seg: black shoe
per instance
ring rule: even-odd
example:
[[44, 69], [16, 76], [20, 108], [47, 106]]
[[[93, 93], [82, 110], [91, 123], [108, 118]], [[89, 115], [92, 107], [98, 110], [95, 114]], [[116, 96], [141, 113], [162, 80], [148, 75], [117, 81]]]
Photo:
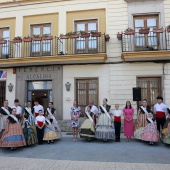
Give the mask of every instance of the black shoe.
[[51, 139], [51, 143], [54, 143], [53, 139], [52, 141]]

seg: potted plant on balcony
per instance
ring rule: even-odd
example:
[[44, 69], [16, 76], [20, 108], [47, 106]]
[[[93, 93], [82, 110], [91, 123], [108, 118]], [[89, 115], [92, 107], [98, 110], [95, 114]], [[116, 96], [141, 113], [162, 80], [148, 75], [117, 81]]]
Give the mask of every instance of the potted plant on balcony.
[[76, 32], [70, 32], [66, 33], [71, 37], [69, 38], [79, 38], [79, 34]]
[[149, 34], [150, 28], [148, 27], [144, 28], [142, 28], [139, 30], [139, 34]]
[[167, 32], [170, 32], [170, 25], [169, 25], [165, 28], [167, 28]]
[[93, 30], [93, 31], [90, 32], [92, 37], [101, 37], [101, 32], [98, 32]]
[[135, 30], [131, 29], [132, 28], [128, 28], [124, 31], [125, 35], [134, 35], [135, 34]]
[[45, 40], [52, 40], [53, 38], [54, 37], [48, 34], [43, 34], [42, 39]]
[[8, 41], [3, 38], [0, 38], [0, 44], [6, 44], [7, 42]]
[[153, 29], [153, 33], [163, 33], [163, 27], [161, 28], [154, 27]]
[[89, 38], [90, 37], [90, 33], [89, 33], [86, 31], [84, 31], [80, 30], [80, 37], [83, 38]]
[[19, 36], [15, 37], [14, 36], [13, 43], [18, 43], [22, 42], [22, 38]]
[[109, 41], [110, 37], [109, 34], [106, 34], [105, 37], [105, 41]]
[[68, 32], [67, 34], [63, 35], [65, 34], [60, 34], [60, 39], [69, 39], [70, 35], [68, 35]]
[[33, 35], [33, 36], [32, 40], [35, 41], [41, 41], [42, 39], [43, 38], [39, 36], [41, 35]]
[[119, 33], [117, 33], [117, 38], [118, 40], [122, 40], [122, 33], [117, 32]]
[[28, 36], [23, 38], [23, 42], [32, 42], [32, 38]]

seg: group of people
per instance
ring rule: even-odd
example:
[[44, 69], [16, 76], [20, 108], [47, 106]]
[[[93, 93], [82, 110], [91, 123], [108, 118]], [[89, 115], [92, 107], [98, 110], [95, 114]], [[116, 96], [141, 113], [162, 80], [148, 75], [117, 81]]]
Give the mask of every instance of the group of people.
[[[160, 96], [157, 97], [157, 102], [154, 106], [154, 111], [147, 105], [147, 101], [145, 98], [143, 101], [142, 106], [140, 106], [138, 111], [137, 116], [136, 122], [134, 122], [134, 109], [131, 105], [131, 101], [126, 101], [126, 105], [123, 110], [119, 110], [119, 104], [115, 104], [115, 108], [111, 113], [111, 106], [107, 104], [107, 100], [105, 97], [103, 100], [103, 104], [99, 108], [95, 106], [93, 101], [90, 101], [88, 106], [85, 109], [85, 115], [84, 120], [80, 128], [80, 132], [79, 133], [81, 138], [85, 138], [87, 141], [91, 141], [95, 139], [101, 139], [105, 142], [115, 139], [116, 142], [120, 142], [121, 124], [121, 117], [124, 116], [124, 136], [126, 136], [126, 141], [129, 142], [133, 139], [130, 139], [133, 137], [140, 140], [149, 142], [150, 145], [160, 141], [160, 138], [165, 144], [170, 144], [170, 112], [166, 105], [163, 102], [163, 98]], [[73, 141], [76, 142], [78, 134], [78, 127], [80, 126], [79, 117], [80, 119], [81, 109], [77, 105], [75, 100], [71, 109], [71, 123], [73, 131]]]
[[14, 150], [19, 147], [33, 145], [37, 143], [40, 145], [45, 141], [48, 143], [52, 143], [60, 137], [62, 136], [60, 127], [57, 121], [56, 110], [53, 106], [53, 102], [49, 102], [49, 106], [45, 112], [43, 106], [39, 104], [37, 100], [33, 102], [35, 103], [33, 109], [31, 106], [31, 102], [29, 101], [27, 102], [27, 106], [23, 109], [20, 107], [18, 98], [14, 100], [14, 104], [15, 105], [10, 108], [8, 105], [8, 100], [5, 100], [3, 105], [0, 109], [0, 147], [7, 147], [12, 149], [10, 150]]
[[[170, 111], [167, 107], [163, 102], [163, 98], [160, 96], [157, 97], [157, 102], [154, 106], [154, 111], [147, 105], [147, 101], [145, 98], [143, 101], [142, 106], [140, 106], [137, 114], [137, 118], [134, 124], [134, 109], [131, 105], [131, 101], [127, 101], [125, 106], [123, 110], [119, 110], [119, 104], [115, 104], [115, 109], [111, 112], [111, 106], [107, 104], [107, 100], [105, 97], [103, 100], [103, 104], [99, 108], [94, 105], [94, 101], [90, 101], [88, 106], [85, 109], [84, 120], [80, 128], [81, 108], [78, 106], [76, 101], [73, 102], [73, 106], [70, 113], [71, 117], [71, 125], [73, 132], [73, 140], [75, 143], [78, 139], [78, 133], [81, 138], [85, 138], [87, 141], [91, 141], [95, 139], [100, 139], [105, 142], [115, 139], [116, 142], [120, 142], [121, 126], [121, 117], [124, 117], [124, 136], [126, 136], [126, 141], [130, 142], [132, 137], [140, 140], [147, 141], [152, 145], [152, 144], [160, 141], [160, 138], [165, 144], [170, 144]], [[37, 143], [40, 145], [45, 141], [48, 143], [52, 143], [58, 139], [62, 136], [60, 127], [57, 120], [57, 115], [56, 110], [53, 106], [53, 102], [49, 102], [49, 106], [45, 112], [43, 106], [39, 104], [37, 100], [34, 102], [34, 106], [32, 109], [30, 100], [27, 102], [27, 106], [23, 109], [20, 107], [18, 99], [14, 99], [14, 105], [10, 108], [8, 105], [8, 100], [5, 100], [3, 105], [0, 109], [0, 147], [9, 147], [14, 151], [17, 147], [33, 145]]]

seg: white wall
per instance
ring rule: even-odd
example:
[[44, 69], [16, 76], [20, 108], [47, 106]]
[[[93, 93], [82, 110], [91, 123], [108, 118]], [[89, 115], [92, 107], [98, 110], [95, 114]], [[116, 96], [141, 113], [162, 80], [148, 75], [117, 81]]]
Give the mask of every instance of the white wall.
[[[137, 78], [137, 76], [143, 77], [150, 76], [162, 76], [163, 75], [162, 64], [150, 63], [124, 63], [120, 64], [114, 64], [110, 65], [110, 100], [113, 105], [116, 103], [118, 103], [120, 104], [120, 108], [123, 109], [127, 100], [133, 101], [133, 97], [132, 88], [137, 86], [136, 82]], [[170, 76], [169, 74], [166, 78], [166, 84], [169, 84], [170, 82]], [[170, 98], [167, 94], [165, 97], [165, 102], [170, 100]], [[132, 102], [133, 107], [136, 109], [137, 107], [136, 102]], [[170, 89], [168, 85], [165, 85], [166, 89], [165, 92], [169, 89]], [[164, 84], [164, 81], [162, 77], [162, 84]], [[169, 69], [170, 69], [170, 65], [168, 65]], [[168, 71], [170, 74], [170, 70]]]
[[[9, 106], [13, 106], [15, 97], [16, 89], [16, 74], [13, 74], [13, 69], [5, 69], [3, 70], [7, 70], [7, 74], [6, 87], [6, 98], [9, 102]], [[13, 89], [12, 92], [9, 92], [8, 87], [8, 85], [11, 83], [13, 85]]]
[[[74, 83], [75, 78], [92, 77], [98, 77], [99, 79], [99, 102], [98, 100], [99, 105], [102, 104], [103, 98], [107, 98], [108, 99], [108, 103], [110, 103], [110, 92], [109, 88], [110, 84], [109, 79], [109, 65], [75, 65], [71, 66], [64, 66], [63, 69], [63, 86], [64, 84], [63, 91], [63, 119], [70, 119], [70, 110], [72, 106], [73, 102], [75, 98], [75, 81]], [[70, 82], [71, 84], [71, 89], [68, 93], [68, 91], [66, 91], [65, 84], [66, 82]]]

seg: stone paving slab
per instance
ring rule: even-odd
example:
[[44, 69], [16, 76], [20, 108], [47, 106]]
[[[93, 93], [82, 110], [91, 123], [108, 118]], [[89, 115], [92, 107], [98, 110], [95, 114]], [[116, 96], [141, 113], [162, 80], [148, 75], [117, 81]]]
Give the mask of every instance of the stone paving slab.
[[73, 161], [59, 160], [39, 159], [28, 158], [8, 157], [0, 157], [0, 170], [169, 170], [170, 168], [170, 164], [156, 164], [136, 163], [132, 163], [114, 162], [104, 162], [84, 161]]

